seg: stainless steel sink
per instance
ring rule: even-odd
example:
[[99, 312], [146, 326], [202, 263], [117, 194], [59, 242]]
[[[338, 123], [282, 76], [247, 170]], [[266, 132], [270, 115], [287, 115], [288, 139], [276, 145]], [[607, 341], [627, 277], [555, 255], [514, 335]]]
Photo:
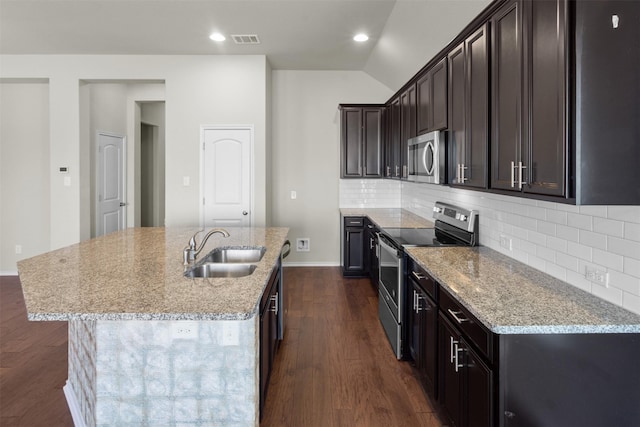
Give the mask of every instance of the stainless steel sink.
[[266, 252], [266, 247], [260, 246], [254, 247], [228, 247], [216, 248], [204, 257], [201, 262], [206, 263], [251, 263], [260, 261]]
[[256, 268], [256, 265], [244, 263], [210, 263], [199, 264], [191, 268], [184, 273], [184, 276], [190, 278], [232, 278], [248, 276], [252, 274]]

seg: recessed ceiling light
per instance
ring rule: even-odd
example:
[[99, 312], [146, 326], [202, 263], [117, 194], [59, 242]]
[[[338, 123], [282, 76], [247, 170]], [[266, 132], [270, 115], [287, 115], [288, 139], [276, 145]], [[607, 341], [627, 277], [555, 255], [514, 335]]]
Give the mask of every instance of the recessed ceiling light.
[[227, 38], [225, 36], [220, 33], [219, 33], [215, 32], [217, 33], [212, 33], [209, 37], [211, 40], [219, 42], [223, 41]]
[[362, 33], [355, 35], [353, 38], [354, 41], [360, 42], [364, 42], [368, 40], [370, 38], [365, 34]]

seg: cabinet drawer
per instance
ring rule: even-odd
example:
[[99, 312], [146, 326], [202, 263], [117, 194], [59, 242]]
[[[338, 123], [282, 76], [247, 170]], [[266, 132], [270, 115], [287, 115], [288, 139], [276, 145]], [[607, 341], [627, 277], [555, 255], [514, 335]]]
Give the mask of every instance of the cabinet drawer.
[[345, 217], [344, 220], [345, 227], [363, 227], [364, 225], [364, 217]]
[[408, 258], [407, 267], [407, 276], [415, 282], [435, 301], [437, 301], [436, 292], [437, 294], [437, 286], [435, 280], [422, 268], [418, 265], [410, 258]]
[[493, 357], [492, 346], [492, 333], [483, 325], [465, 308], [449, 294], [446, 290], [441, 288], [439, 296], [440, 300], [439, 304], [441, 312], [455, 325], [460, 329], [465, 337], [476, 346], [479, 351], [491, 362]]

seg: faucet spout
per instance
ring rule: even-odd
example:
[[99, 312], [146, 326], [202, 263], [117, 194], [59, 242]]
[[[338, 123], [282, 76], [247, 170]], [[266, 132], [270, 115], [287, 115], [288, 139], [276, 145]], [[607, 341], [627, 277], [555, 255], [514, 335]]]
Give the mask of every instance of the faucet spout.
[[189, 263], [193, 262], [202, 250], [210, 236], [217, 233], [222, 235], [226, 238], [230, 236], [229, 232], [224, 229], [220, 228], [216, 228], [211, 230], [206, 234], [198, 248], [196, 240], [196, 236], [200, 231], [196, 232], [190, 239], [187, 247], [184, 248], [183, 253], [183, 261], [184, 265], [188, 265]]

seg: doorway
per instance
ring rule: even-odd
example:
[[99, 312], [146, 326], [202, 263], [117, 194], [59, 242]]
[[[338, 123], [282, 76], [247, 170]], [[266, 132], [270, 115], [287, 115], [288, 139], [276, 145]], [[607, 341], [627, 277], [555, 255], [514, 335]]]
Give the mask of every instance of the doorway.
[[97, 168], [96, 181], [96, 237], [116, 231], [125, 229], [126, 208], [125, 197], [126, 179], [125, 170], [126, 161], [125, 154], [125, 137], [98, 131], [96, 139], [96, 164]]
[[145, 123], [141, 123], [141, 158], [140, 162], [141, 170], [141, 207], [141, 227], [150, 227], [159, 226], [156, 206], [158, 196], [157, 192], [156, 171], [157, 166], [155, 161], [158, 149], [157, 144], [158, 144], [157, 137], [158, 127]]
[[252, 183], [253, 157], [253, 126], [202, 126], [203, 150], [202, 154], [201, 185], [203, 196], [202, 223], [203, 227], [249, 227], [252, 223], [253, 192]]

